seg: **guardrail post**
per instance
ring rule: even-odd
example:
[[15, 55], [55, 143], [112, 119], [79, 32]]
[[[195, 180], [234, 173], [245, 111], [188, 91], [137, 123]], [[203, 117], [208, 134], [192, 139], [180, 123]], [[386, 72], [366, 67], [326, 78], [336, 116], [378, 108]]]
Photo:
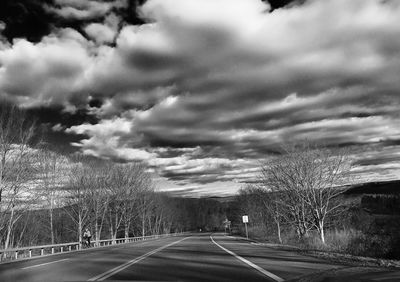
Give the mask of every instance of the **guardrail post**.
[[54, 254], [54, 247], [52, 247], [51, 250], [51, 254]]
[[73, 250], [72, 249], [71, 244], [68, 248], [69, 251]]
[[79, 244], [76, 245], [76, 250], [79, 250]]
[[44, 254], [44, 249], [42, 247], [41, 252], [41, 256], [45, 255]]
[[32, 256], [32, 250], [29, 250], [29, 258], [33, 257]]
[[64, 246], [61, 246], [60, 251], [62, 254], [63, 252]]
[[18, 259], [18, 251], [15, 251], [15, 259]]

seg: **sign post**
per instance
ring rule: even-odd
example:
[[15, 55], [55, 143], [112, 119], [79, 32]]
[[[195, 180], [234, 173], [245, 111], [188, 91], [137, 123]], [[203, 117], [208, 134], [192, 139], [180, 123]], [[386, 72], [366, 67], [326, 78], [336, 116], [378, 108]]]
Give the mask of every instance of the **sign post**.
[[247, 230], [248, 217], [247, 215], [243, 215], [242, 218], [242, 220], [245, 225], [246, 235], [247, 240], [248, 238], [248, 228]]

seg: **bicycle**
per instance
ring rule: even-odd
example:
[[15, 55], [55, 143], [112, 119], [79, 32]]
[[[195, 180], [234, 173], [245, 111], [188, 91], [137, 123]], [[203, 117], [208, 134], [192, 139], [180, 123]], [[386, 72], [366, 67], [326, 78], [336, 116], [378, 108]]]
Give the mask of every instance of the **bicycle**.
[[81, 243], [81, 247], [82, 249], [86, 249], [91, 247], [91, 243], [90, 245], [88, 238], [85, 238], [85, 240], [80, 242]]

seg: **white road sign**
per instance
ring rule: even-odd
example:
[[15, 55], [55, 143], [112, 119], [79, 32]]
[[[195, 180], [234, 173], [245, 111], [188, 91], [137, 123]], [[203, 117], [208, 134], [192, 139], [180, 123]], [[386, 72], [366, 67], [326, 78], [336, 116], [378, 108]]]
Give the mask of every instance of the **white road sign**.
[[248, 223], [248, 216], [247, 215], [243, 215], [242, 217], [243, 223]]

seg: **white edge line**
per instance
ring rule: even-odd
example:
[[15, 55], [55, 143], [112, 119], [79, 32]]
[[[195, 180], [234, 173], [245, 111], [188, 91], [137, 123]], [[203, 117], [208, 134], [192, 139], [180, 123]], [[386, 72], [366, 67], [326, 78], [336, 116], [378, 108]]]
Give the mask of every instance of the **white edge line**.
[[86, 281], [102, 281], [125, 269], [138, 262], [166, 248], [181, 242], [190, 237], [186, 237], [178, 241], [173, 242], [169, 244], [158, 248], [145, 254], [140, 256], [125, 263], [121, 265], [107, 271], [101, 274], [91, 278]]
[[280, 277], [266, 270], [251, 262], [244, 258], [225, 248], [216, 242], [214, 240], [212, 236], [210, 234], [210, 238], [213, 243], [223, 250], [236, 258], [241, 261], [260, 272], [266, 276], [278, 282], [282, 282], [285, 280]]
[[66, 259], [63, 259], [55, 261], [44, 263], [30, 266], [28, 266], [20, 269], [28, 269], [32, 268], [39, 267], [51, 264], [56, 263], [63, 261], [69, 260], [69, 258], [64, 258]]

